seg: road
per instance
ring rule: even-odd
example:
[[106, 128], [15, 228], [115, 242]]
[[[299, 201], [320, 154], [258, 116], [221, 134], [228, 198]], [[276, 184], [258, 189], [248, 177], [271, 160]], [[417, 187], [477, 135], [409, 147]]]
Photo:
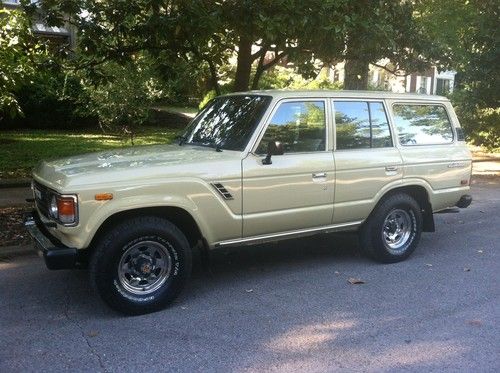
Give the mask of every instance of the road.
[[[85, 271], [47, 271], [40, 259], [31, 255], [2, 260], [0, 264], [0, 371], [176, 371], [195, 372], [230, 371], [234, 372], [277, 371], [289, 372], [364, 371], [449, 371], [498, 372], [500, 368], [500, 274], [499, 240], [500, 236], [500, 184], [498, 179], [485, 179], [473, 187], [474, 203], [467, 209], [455, 214], [436, 215], [437, 233], [424, 233], [420, 245], [412, 257], [404, 263], [388, 265], [376, 264], [360, 256], [354, 236], [330, 235], [263, 246], [219, 251], [214, 254], [211, 274], [204, 271], [196, 263], [192, 281], [178, 301], [168, 309], [154, 314], [135, 317], [120, 316], [107, 308], [90, 289]], [[364, 284], [351, 285], [347, 280], [352, 277], [364, 280]]]

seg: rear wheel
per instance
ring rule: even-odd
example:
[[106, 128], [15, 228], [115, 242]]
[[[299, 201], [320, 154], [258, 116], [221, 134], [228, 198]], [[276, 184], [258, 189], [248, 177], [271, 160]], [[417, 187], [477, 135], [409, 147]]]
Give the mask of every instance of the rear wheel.
[[90, 264], [91, 281], [104, 301], [117, 311], [128, 314], [141, 314], [155, 311], [163, 308], [173, 301], [181, 291], [190, 276], [192, 261], [190, 248], [186, 237], [175, 225], [164, 219], [156, 217], [142, 217], [129, 220], [117, 226], [107, 233], [96, 247], [92, 256]]
[[371, 257], [379, 262], [388, 263], [400, 262], [410, 256], [418, 244], [422, 229], [422, 216], [421, 209], [417, 202], [409, 195], [403, 193], [399, 193], [388, 197], [377, 206], [375, 210], [363, 225], [359, 232], [360, 244], [363, 250]]

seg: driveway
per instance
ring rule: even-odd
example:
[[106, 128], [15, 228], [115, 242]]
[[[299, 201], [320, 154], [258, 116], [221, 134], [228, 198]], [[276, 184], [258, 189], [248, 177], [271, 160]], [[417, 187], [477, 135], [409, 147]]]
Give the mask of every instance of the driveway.
[[[436, 215], [437, 233], [424, 233], [420, 245], [412, 257], [404, 263], [388, 265], [376, 264], [360, 256], [354, 236], [331, 235], [285, 242], [278, 244], [218, 251], [214, 255], [212, 273], [204, 272], [197, 262], [191, 283], [177, 302], [163, 312], [137, 317], [123, 317], [109, 310], [90, 289], [85, 271], [47, 271], [40, 259], [33, 255], [4, 259], [0, 264], [0, 371], [198, 371], [287, 371], [321, 372], [343, 370], [382, 371], [454, 371], [495, 372], [500, 370], [500, 274], [500, 189], [499, 178], [484, 179], [473, 187], [474, 202], [469, 208], [453, 214]], [[353, 285], [347, 281], [354, 277], [366, 283]]]

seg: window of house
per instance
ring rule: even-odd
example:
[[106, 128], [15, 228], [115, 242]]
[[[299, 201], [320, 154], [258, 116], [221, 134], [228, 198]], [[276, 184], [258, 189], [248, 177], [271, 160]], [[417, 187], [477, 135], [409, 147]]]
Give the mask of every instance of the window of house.
[[393, 146], [387, 117], [384, 106], [381, 102], [345, 101], [334, 101], [336, 133], [336, 142], [338, 150], [347, 149], [359, 149], [389, 147]]
[[394, 123], [398, 131], [399, 140], [402, 145], [418, 145], [451, 143], [453, 139], [452, 127], [445, 108], [440, 105], [397, 104], [393, 106]]
[[266, 154], [269, 141], [279, 141], [283, 144], [285, 153], [324, 151], [326, 150], [326, 132], [325, 103], [322, 101], [296, 101], [282, 103], [274, 114], [257, 149], [257, 154]]
[[450, 80], [448, 79], [444, 79], [438, 78], [436, 81], [436, 94], [441, 95], [445, 95], [449, 93], [450, 93]]
[[420, 94], [430, 94], [430, 78], [426, 76], [417, 76], [417, 80], [416, 82], [417, 86], [416, 88], [416, 92]]

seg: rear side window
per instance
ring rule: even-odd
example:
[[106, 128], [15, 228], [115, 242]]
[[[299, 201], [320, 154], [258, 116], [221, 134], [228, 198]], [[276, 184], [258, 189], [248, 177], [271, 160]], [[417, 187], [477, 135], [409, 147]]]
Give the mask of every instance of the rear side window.
[[397, 129], [400, 143], [407, 146], [416, 145], [441, 144], [451, 143], [453, 140], [453, 133], [451, 124], [445, 108], [440, 105], [397, 104], [393, 105], [394, 123]]
[[384, 105], [380, 102], [348, 101], [334, 101], [337, 150], [348, 149], [360, 149], [390, 147], [392, 146], [392, 141]]

